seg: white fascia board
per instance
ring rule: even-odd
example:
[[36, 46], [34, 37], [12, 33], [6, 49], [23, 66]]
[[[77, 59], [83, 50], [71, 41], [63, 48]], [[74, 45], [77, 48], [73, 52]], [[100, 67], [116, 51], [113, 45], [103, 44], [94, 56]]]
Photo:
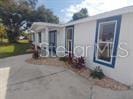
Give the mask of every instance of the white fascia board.
[[54, 27], [61, 27], [61, 25], [59, 24], [48, 23], [42, 22], [34, 22], [33, 25], [37, 25], [41, 26], [39, 25], [44, 26], [51, 27], [49, 26]]

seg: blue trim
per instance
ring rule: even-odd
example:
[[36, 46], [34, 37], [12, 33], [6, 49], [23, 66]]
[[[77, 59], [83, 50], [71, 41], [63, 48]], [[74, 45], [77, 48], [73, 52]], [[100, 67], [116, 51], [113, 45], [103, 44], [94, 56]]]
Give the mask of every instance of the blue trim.
[[66, 49], [66, 30], [69, 28], [73, 28], [72, 39], [72, 54], [74, 50], [74, 25], [69, 26], [65, 27], [65, 53], [68, 53]]
[[[93, 61], [96, 63], [106, 66], [113, 68], [115, 67], [116, 59], [117, 52], [119, 40], [119, 37], [121, 25], [122, 16], [120, 14], [119, 16], [115, 16], [102, 19], [98, 20], [97, 21], [96, 30], [95, 41], [94, 50], [94, 54]], [[114, 47], [113, 52], [112, 63], [111, 64], [99, 61], [100, 60], [96, 60], [96, 58], [97, 44], [98, 36], [99, 24], [102, 22], [112, 21], [115, 20], [117, 21], [117, 27], [115, 36]]]

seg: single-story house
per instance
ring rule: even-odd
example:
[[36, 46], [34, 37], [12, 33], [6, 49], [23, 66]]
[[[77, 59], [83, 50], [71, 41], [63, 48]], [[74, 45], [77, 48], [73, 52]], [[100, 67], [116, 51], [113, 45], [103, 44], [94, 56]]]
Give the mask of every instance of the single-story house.
[[56, 24], [40, 22], [34, 22], [31, 27], [32, 39], [34, 44], [39, 45], [44, 44], [42, 43], [47, 43], [45, 48], [57, 54], [65, 54], [70, 51], [74, 53], [74, 55], [79, 56], [84, 56], [86, 60], [86, 66], [93, 69], [97, 66], [100, 66], [103, 70], [104, 73], [108, 76], [118, 81], [128, 85], [133, 85], [133, 43], [133, 6], [123, 8], [119, 9], [93, 16], [91, 16], [87, 18], [75, 21], [70, 22], [65, 24]]

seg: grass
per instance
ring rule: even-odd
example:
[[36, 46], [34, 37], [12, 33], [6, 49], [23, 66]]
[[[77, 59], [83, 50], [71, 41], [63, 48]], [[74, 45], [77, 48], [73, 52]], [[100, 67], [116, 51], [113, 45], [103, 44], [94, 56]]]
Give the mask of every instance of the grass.
[[28, 41], [27, 40], [23, 40], [17, 41], [19, 42], [15, 44], [11, 44], [7, 43], [7, 40], [5, 40], [4, 44], [1, 44], [0, 47], [0, 58], [3, 58], [13, 56], [20, 55], [28, 53], [30, 53], [26, 50], [30, 49], [30, 45]]

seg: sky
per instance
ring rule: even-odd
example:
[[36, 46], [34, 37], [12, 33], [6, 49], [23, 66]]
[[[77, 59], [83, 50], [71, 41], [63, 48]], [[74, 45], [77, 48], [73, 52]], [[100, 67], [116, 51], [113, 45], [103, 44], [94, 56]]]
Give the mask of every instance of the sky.
[[87, 8], [88, 12], [89, 15], [91, 16], [101, 13], [108, 11], [114, 10], [120, 8], [127, 6], [129, 6], [133, 5], [133, 0], [39, 0], [38, 5], [45, 5], [45, 7], [51, 9], [54, 13], [55, 15], [59, 17], [61, 23], [64, 23], [71, 20], [73, 14], [83, 8]]

